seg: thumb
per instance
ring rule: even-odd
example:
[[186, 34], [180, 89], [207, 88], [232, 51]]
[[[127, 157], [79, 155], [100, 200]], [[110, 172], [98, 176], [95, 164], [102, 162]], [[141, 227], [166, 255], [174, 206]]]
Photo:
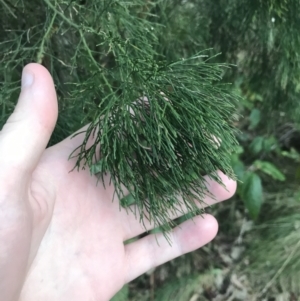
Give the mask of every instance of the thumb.
[[17, 104], [13, 113], [9, 118], [0, 133], [0, 174], [3, 173], [7, 175], [6, 170], [9, 174], [14, 173], [13, 180], [22, 179], [32, 172], [36, 166], [47, 145], [56, 123], [58, 112], [57, 100], [56, 93], [52, 78], [48, 71], [41, 65], [32, 63], [23, 68], [21, 93]]

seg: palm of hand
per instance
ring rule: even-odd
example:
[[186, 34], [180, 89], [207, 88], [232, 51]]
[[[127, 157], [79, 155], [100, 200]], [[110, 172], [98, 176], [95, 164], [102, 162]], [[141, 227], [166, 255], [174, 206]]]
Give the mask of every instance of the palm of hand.
[[[0, 227], [0, 243], [6, 247], [8, 259], [0, 263], [0, 288], [4, 289], [4, 296], [8, 296], [7, 300], [14, 300], [22, 286], [20, 301], [46, 300], [109, 300], [124, 284], [152, 268], [176, 257], [199, 248], [214, 238], [218, 227], [216, 220], [211, 216], [197, 217], [192, 221], [187, 221], [172, 231], [172, 247], [162, 235], [150, 235], [124, 246], [124, 241], [143, 233], [144, 229], [131, 213], [124, 210], [120, 212], [118, 200], [113, 201], [114, 188], [107, 183], [105, 190], [102, 185], [96, 185], [97, 179], [91, 176], [87, 170], [69, 172], [74, 168], [75, 162], [67, 159], [71, 152], [81, 144], [83, 136], [78, 135], [73, 140], [69, 138], [44, 151], [55, 124], [57, 110], [56, 95], [51, 77], [44, 68], [36, 64], [26, 66], [28, 72], [34, 74], [34, 85], [23, 89], [16, 109], [1, 133], [0, 154], [0, 183], [2, 188], [0, 192], [0, 209], [4, 207]], [[209, 179], [207, 188], [215, 197], [214, 201], [207, 196], [205, 202], [209, 204], [229, 198], [235, 191], [236, 183], [220, 173], [225, 188]], [[15, 212], [16, 219], [6, 213]], [[22, 280], [28, 270], [24, 286]], [[7, 228], [7, 223], [14, 224]], [[152, 227], [147, 223], [147, 230]]]
[[32, 300], [32, 295], [38, 300], [65, 300], [69, 298], [73, 300], [109, 300], [117, 290], [121, 288], [126, 281], [126, 257], [123, 243], [125, 235], [122, 220], [128, 216], [120, 213], [118, 202], [112, 202], [113, 190], [110, 185], [104, 190], [103, 185], [96, 185], [97, 180], [85, 170], [69, 172], [74, 166], [74, 161], [68, 161], [68, 157], [74, 146], [73, 140], [67, 139], [61, 143], [47, 150], [41, 160], [33, 178], [46, 180], [32, 186], [39, 186], [35, 190], [49, 191], [45, 188], [49, 182], [53, 183], [56, 190], [55, 195], [53, 215], [38, 252], [32, 265], [23, 289], [21, 300]]
[[[96, 185], [97, 179], [86, 170], [68, 172], [74, 167], [74, 161], [67, 159], [72, 150], [76, 148], [76, 143], [80, 143], [80, 135], [73, 139], [67, 139], [55, 146], [46, 150], [33, 177], [37, 179], [46, 179], [38, 184], [43, 191], [48, 190], [43, 188], [51, 181], [56, 189], [56, 196], [52, 218], [39, 250], [30, 270], [21, 295], [21, 301], [32, 300], [32, 295], [38, 300], [79, 300], [108, 300], [126, 283], [151, 268], [166, 261], [204, 245], [214, 237], [217, 228], [214, 219], [210, 216], [189, 221], [180, 228], [176, 229], [172, 246], [160, 235], [156, 236], [150, 235], [132, 244], [124, 246], [123, 242], [145, 231], [133, 214], [120, 209], [118, 200], [113, 201], [113, 187], [107, 184], [105, 190], [100, 183]], [[217, 200], [212, 200], [207, 197], [206, 201], [210, 203], [228, 198], [232, 194], [234, 182], [220, 174], [230, 191], [227, 191], [217, 183], [210, 181], [210, 191], [216, 195]], [[152, 228], [148, 223], [147, 227]]]

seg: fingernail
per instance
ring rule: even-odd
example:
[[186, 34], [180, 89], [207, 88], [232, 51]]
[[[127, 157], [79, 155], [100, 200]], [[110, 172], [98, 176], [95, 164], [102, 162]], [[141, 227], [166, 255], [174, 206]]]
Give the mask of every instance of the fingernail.
[[32, 73], [29, 71], [25, 69], [23, 69], [21, 83], [22, 89], [28, 87], [32, 86], [32, 85], [34, 81], [34, 77], [33, 73]]

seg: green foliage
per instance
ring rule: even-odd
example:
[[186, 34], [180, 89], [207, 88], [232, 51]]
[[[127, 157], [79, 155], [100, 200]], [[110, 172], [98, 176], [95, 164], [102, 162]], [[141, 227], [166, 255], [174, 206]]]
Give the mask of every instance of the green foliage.
[[[270, 153], [274, 153], [280, 150], [276, 139], [272, 136], [266, 138], [262, 136], [257, 136], [252, 140], [246, 153], [249, 154], [253, 154], [252, 160], [243, 160], [243, 156], [245, 153], [245, 149], [240, 146], [236, 152], [232, 157], [231, 163], [234, 171], [237, 177], [240, 181], [238, 185], [238, 195], [244, 203], [247, 210], [251, 218], [255, 220], [257, 219], [261, 210], [264, 198], [263, 197], [263, 190], [262, 177], [265, 175], [270, 179], [277, 181], [285, 181], [287, 176], [272, 162], [265, 160], [256, 159], [257, 156], [261, 157], [270, 156]], [[248, 123], [251, 123], [250, 119]]]
[[250, 121], [249, 129], [251, 130], [255, 129], [258, 125], [261, 119], [261, 114], [260, 110], [259, 110], [255, 108], [251, 110], [251, 112], [249, 117]]
[[250, 151], [254, 154], [256, 155], [263, 151], [264, 147], [264, 144], [265, 138], [261, 136], [256, 136], [258, 137], [255, 137], [252, 141], [250, 145]]
[[258, 160], [257, 160], [252, 164], [259, 170], [270, 176], [275, 180], [283, 181], [285, 180], [285, 176], [275, 165], [270, 162]]
[[[53, 138], [60, 138], [79, 125], [90, 122], [82, 145], [76, 151], [76, 168], [88, 168], [104, 182], [104, 176], [109, 173], [119, 199], [125, 197], [122, 187], [126, 187], [136, 203], [141, 220], [145, 217], [158, 226], [169, 222], [169, 213], [191, 211], [195, 214], [201, 212], [194, 200], [202, 201], [207, 190], [202, 175], [206, 174], [220, 182], [216, 170], [220, 169], [234, 178], [230, 164], [230, 156], [236, 143], [233, 126], [231, 122], [235, 103], [238, 98], [229, 86], [220, 83], [227, 66], [223, 64], [210, 62], [209, 52], [199, 52], [199, 46], [196, 54], [191, 55], [190, 51], [182, 51], [187, 45], [180, 45], [178, 53], [170, 54], [163, 33], [168, 27], [168, 21], [173, 16], [172, 9], [180, 10], [180, 18], [185, 19], [192, 10], [189, 4], [177, 3], [174, 7], [172, 1], [90, 1], [83, 4], [76, 2], [43, 0], [26, 3], [17, 2], [13, 4], [15, 14], [25, 11], [24, 27], [17, 22], [4, 23], [8, 16], [3, 13], [2, 26], [7, 28], [2, 33], [4, 55], [0, 66], [1, 70], [20, 69], [24, 63], [33, 60], [44, 64], [51, 70], [57, 85], [61, 111], [65, 112], [64, 120], [60, 120]], [[33, 22], [30, 12], [34, 4], [38, 13]], [[3, 109], [5, 114], [9, 113], [6, 99]], [[93, 146], [86, 147], [90, 138], [94, 139]], [[186, 41], [191, 33], [184, 34]], [[182, 31], [182, 24], [177, 31]]]
[[173, 279], [164, 285], [161, 289], [156, 292], [155, 301], [168, 300], [180, 301], [183, 300], [191, 300], [192, 296], [197, 296], [197, 297], [201, 296], [201, 292], [202, 288], [201, 285], [205, 285], [213, 283], [214, 279], [213, 273], [210, 273], [206, 275], [190, 275], [186, 277], [178, 279]]
[[296, 295], [300, 293], [299, 279], [300, 263], [299, 253], [300, 247], [300, 222], [300, 207], [299, 188], [292, 185], [287, 189], [274, 193], [268, 193], [266, 196], [265, 207], [265, 213], [260, 222], [253, 230], [248, 237], [248, 245], [246, 254], [250, 264], [242, 269], [247, 272], [253, 282], [261, 292], [265, 293], [271, 284], [279, 286], [281, 291], [293, 291]]
[[[142, 62], [135, 64], [136, 72], [128, 67], [119, 66], [120, 74], [127, 72], [126, 80], [122, 81], [121, 91], [102, 98], [92, 122], [86, 131], [86, 138], [79, 150], [77, 162], [78, 169], [83, 164], [88, 164], [94, 174], [100, 174], [100, 178], [109, 171], [119, 199], [124, 197], [121, 184], [126, 186], [138, 206], [142, 219], [145, 212], [154, 225], [160, 225], [169, 221], [165, 213], [169, 210], [186, 210], [193, 211], [197, 209], [194, 199], [203, 199], [206, 189], [203, 181], [199, 175], [209, 174], [218, 181], [216, 170], [220, 169], [233, 177], [230, 166], [229, 157], [232, 152], [235, 141], [232, 128], [227, 121], [232, 113], [232, 103], [233, 96], [225, 90], [226, 86], [213, 84], [221, 76], [222, 66], [210, 64], [202, 60], [202, 55], [198, 55], [191, 58], [168, 64], [157, 65], [154, 75], [152, 63]], [[89, 139], [95, 132], [99, 130], [95, 145], [89, 148], [85, 147]], [[213, 137], [223, 142], [219, 148]], [[182, 198], [182, 203], [178, 203], [177, 199], [178, 195]], [[96, 147], [101, 144], [100, 154]], [[97, 87], [93, 87], [93, 91], [97, 93]]]
[[126, 301], [128, 300], [129, 290], [128, 285], [126, 285], [109, 301]]
[[241, 192], [241, 195], [246, 207], [248, 210], [249, 214], [252, 219], [257, 219], [258, 216], [263, 202], [263, 196], [262, 185], [260, 177], [255, 173], [251, 172], [247, 172], [244, 176], [244, 181]]
[[292, 147], [290, 151], [283, 151], [282, 150], [281, 155], [290, 159], [291, 159], [297, 163], [300, 163], [300, 155], [298, 151], [297, 153], [297, 150], [293, 148]]
[[[285, 144], [290, 132], [281, 134], [281, 127], [293, 122], [291, 133], [299, 129], [300, 111], [300, 36], [298, 32], [300, 4], [299, 0], [215, 0], [153, 0], [148, 1], [94, 0], [87, 1], [51, 0], [38, 1], [0, 0], [0, 129], [13, 110], [18, 94], [22, 67], [29, 62], [39, 62], [49, 69], [55, 81], [59, 102], [59, 120], [49, 145], [57, 143], [84, 125], [89, 124], [85, 132], [86, 138], [78, 150], [76, 168], [88, 168], [101, 179], [105, 173], [110, 173], [122, 205], [129, 207], [135, 203], [142, 217], [149, 218], [160, 231], [168, 229], [168, 210], [185, 211], [186, 206], [193, 212], [189, 217], [199, 212], [195, 207], [194, 198], [201, 201], [206, 190], [201, 175], [208, 173], [217, 180], [216, 170], [220, 169], [233, 177], [231, 166], [238, 179], [238, 197], [256, 223], [267, 222], [258, 231], [250, 256], [254, 275], [273, 275], [287, 262], [280, 279], [293, 279], [287, 274], [298, 275], [299, 263], [292, 253], [299, 238], [296, 226], [298, 205], [295, 196], [287, 198], [284, 193], [279, 201], [274, 195], [270, 204], [270, 190], [286, 182], [288, 168], [279, 163], [285, 158], [293, 159], [288, 163], [294, 167], [292, 180], [300, 180], [300, 156], [295, 145]], [[128, 196], [123, 196], [122, 184], [131, 192]], [[238, 65], [229, 69], [223, 62]], [[88, 147], [87, 140], [93, 138], [94, 144]], [[223, 82], [233, 82], [234, 86], [224, 85]], [[242, 145], [238, 148], [234, 134]], [[276, 209], [270, 205], [276, 198]], [[178, 194], [183, 201], [177, 203]], [[234, 89], [239, 92], [240, 97], [236, 96]], [[235, 132], [236, 126], [241, 132]]]
[[209, 11], [204, 12], [211, 17], [211, 40], [226, 60], [233, 60], [237, 62], [239, 74], [233, 74], [234, 77], [238, 75], [239, 84], [244, 93], [247, 94], [250, 102], [257, 101], [265, 116], [268, 116], [268, 122], [265, 127], [271, 124], [277, 124], [284, 114], [290, 119], [299, 120], [300, 64], [300, 57], [298, 51], [300, 44], [300, 37], [298, 33], [299, 15], [300, 4], [298, 0], [286, 0], [282, 1], [270, 0], [239, 1], [233, 0], [229, 1], [219, 0], [208, 6], [204, 5], [205, 8], [210, 7]]

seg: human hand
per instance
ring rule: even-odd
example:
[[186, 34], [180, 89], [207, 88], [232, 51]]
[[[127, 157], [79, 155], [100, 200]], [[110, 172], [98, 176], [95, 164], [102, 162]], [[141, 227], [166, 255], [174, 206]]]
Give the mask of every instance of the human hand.
[[56, 95], [51, 76], [43, 67], [34, 64], [26, 67], [23, 72], [22, 82], [23, 86], [19, 100], [14, 112], [10, 117], [0, 132], [0, 293], [0, 300], [17, 300], [31, 263], [35, 256], [51, 218], [56, 196], [54, 183], [46, 180], [45, 175], [38, 166], [42, 157], [55, 125], [57, 116], [57, 108]]
[[[17, 175], [12, 173], [10, 164], [6, 164], [5, 172], [1, 172], [1, 188], [8, 181], [7, 193], [0, 199], [4, 205], [14, 199], [17, 204], [17, 208], [21, 207], [28, 221], [28, 234], [24, 238], [24, 227], [15, 227], [15, 232], [5, 236], [0, 234], [1, 246], [8, 237], [17, 242], [22, 237], [22, 243], [17, 244], [18, 250], [13, 243], [10, 249], [16, 254], [26, 246], [27, 253], [15, 265], [15, 271], [9, 279], [14, 280], [20, 266], [23, 268], [22, 278], [27, 273], [19, 301], [50, 300], [108, 300], [126, 283], [152, 268], [176, 257], [205, 245], [216, 236], [218, 226], [216, 221], [210, 214], [185, 222], [171, 233], [172, 243], [171, 247], [161, 234], [151, 234], [126, 246], [123, 242], [146, 231], [133, 214], [119, 209], [118, 200], [112, 202], [114, 190], [106, 177], [106, 190], [101, 184], [96, 185], [97, 179], [86, 170], [69, 172], [76, 165], [74, 160], [68, 160], [70, 153], [83, 142], [83, 133], [72, 139], [68, 138], [56, 145], [45, 150], [46, 145], [57, 118], [57, 106], [55, 93], [51, 77], [43, 67], [36, 64], [31, 64], [25, 68], [34, 74], [35, 80], [33, 86], [27, 89], [27, 103], [24, 103], [23, 111], [30, 112], [32, 121], [27, 121], [30, 126], [25, 135], [29, 135], [19, 145], [26, 146], [26, 139], [31, 145], [23, 156], [13, 156], [14, 144], [20, 134], [2, 140], [2, 134], [8, 137], [15, 132], [5, 128], [0, 134], [0, 154], [10, 155], [10, 160], [15, 168]], [[236, 183], [219, 173], [227, 190], [208, 178], [208, 189], [216, 198], [207, 197], [205, 201], [210, 204], [229, 198], [235, 191]], [[19, 180], [25, 188], [17, 194], [15, 178]], [[16, 123], [9, 121], [8, 125], [18, 127]], [[19, 222], [16, 217], [15, 221], [8, 219], [11, 224]], [[9, 146], [6, 141], [11, 142], [11, 155]], [[151, 224], [146, 224], [147, 229], [151, 229]], [[21, 264], [23, 259], [27, 262]], [[0, 224], [2, 230], [2, 218]], [[5, 147], [6, 151], [1, 151]]]

